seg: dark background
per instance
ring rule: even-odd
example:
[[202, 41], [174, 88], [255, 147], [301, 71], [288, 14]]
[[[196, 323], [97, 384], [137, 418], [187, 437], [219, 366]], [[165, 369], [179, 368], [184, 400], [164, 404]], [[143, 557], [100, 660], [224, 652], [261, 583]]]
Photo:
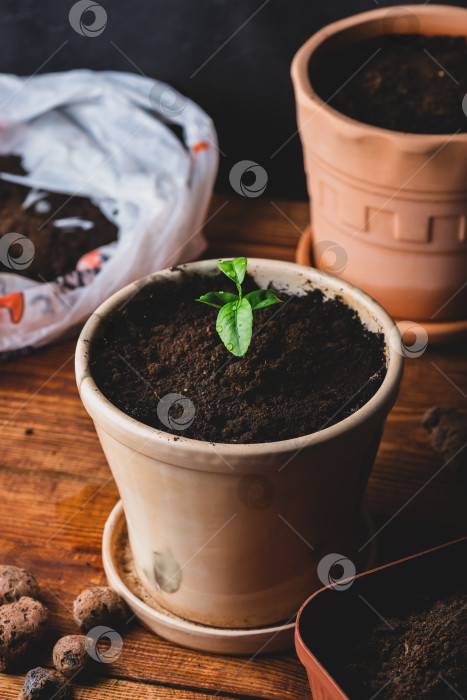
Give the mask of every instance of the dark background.
[[[200, 104], [214, 119], [218, 131], [221, 154], [217, 190], [229, 189], [228, 174], [233, 164], [244, 158], [261, 164], [268, 173], [268, 195], [299, 199], [307, 196], [298, 134], [275, 156], [270, 157], [296, 130], [294, 102], [289, 70], [293, 54], [311, 34], [326, 24], [354, 13], [401, 3], [358, 0], [99, 0], [107, 13], [107, 25], [101, 35], [94, 37], [81, 36], [70, 27], [68, 16], [73, 0], [1, 0], [0, 21], [1, 71], [26, 75], [38, 72], [60, 71], [74, 68], [109, 69], [139, 72], [169, 82]], [[94, 19], [93, 13], [82, 19], [86, 24]], [[446, 4], [467, 5], [466, 1]]]

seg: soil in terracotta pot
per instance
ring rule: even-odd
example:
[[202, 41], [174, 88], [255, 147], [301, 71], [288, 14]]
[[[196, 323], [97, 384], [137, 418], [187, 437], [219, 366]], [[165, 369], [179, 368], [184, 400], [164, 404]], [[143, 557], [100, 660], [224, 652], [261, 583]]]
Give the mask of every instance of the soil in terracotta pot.
[[351, 699], [368, 700], [373, 697], [383, 700], [417, 700], [421, 698], [437, 700], [451, 700], [456, 697], [465, 697], [467, 690], [467, 593], [458, 591], [446, 597], [427, 596], [406, 611], [389, 617], [375, 626], [369, 635], [356, 631], [357, 637], [353, 644], [347, 644], [339, 653], [340, 658], [332, 663], [332, 674]]
[[[60, 193], [44, 192], [44, 196], [25, 208], [24, 203], [31, 192], [30, 188], [0, 179], [0, 236], [12, 232], [23, 234], [33, 242], [35, 250], [33, 262], [25, 269], [17, 270], [7, 266], [0, 261], [0, 272], [13, 272], [41, 282], [54, 280], [58, 276], [72, 271], [81, 257], [88, 252], [117, 239], [117, 229], [89, 199]], [[0, 171], [15, 174], [25, 174], [20, 157], [15, 155], [0, 156]], [[72, 222], [66, 223], [67, 219], [78, 219], [83, 222], [92, 222], [92, 227], [84, 229]], [[9, 251], [12, 258], [22, 255], [23, 247], [12, 245]]]
[[[366, 330], [356, 314], [339, 300], [324, 301], [321, 291], [315, 290], [302, 297], [280, 294], [283, 304], [255, 311], [252, 342], [245, 358], [237, 358], [226, 350], [215, 330], [217, 311], [194, 300], [202, 294], [214, 289], [232, 291], [232, 284], [220, 272], [215, 278], [186, 274], [182, 285], [167, 280], [156, 290], [149, 286], [142, 290], [120, 311], [114, 314], [101, 339], [94, 343], [90, 360], [94, 379], [106, 397], [125, 413], [150, 426], [185, 437], [216, 442], [255, 443], [281, 440], [309, 434], [336, 423], [357, 410], [375, 394], [384, 379], [386, 368], [383, 336]], [[172, 430], [157, 417], [158, 400], [171, 392], [185, 396], [193, 403], [195, 414], [192, 424], [182, 431]], [[246, 293], [258, 287], [248, 275], [243, 286]], [[170, 415], [177, 419], [184, 408], [175, 405]]]
[[319, 96], [337, 110], [348, 116], [365, 123], [397, 131], [425, 134], [444, 134], [467, 131], [467, 117], [462, 108], [463, 99], [467, 92], [467, 42], [463, 36], [427, 36], [415, 35], [388, 35], [358, 42], [327, 55], [316, 64], [310, 63], [310, 82]]

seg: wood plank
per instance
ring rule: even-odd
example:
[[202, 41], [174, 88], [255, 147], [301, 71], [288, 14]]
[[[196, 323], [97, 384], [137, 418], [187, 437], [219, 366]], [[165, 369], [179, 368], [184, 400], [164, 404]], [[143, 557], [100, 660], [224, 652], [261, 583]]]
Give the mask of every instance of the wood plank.
[[74, 350], [77, 343], [73, 340], [36, 353], [30, 357], [0, 364], [0, 434], [4, 448], [0, 454], [0, 470], [13, 469], [19, 474], [45, 470], [74, 476], [84, 482], [101, 483], [109, 477], [109, 470], [104, 456], [98, 445], [94, 428], [78, 397], [74, 373]]
[[[74, 700], [94, 700], [97, 696], [101, 700], [132, 700], [137, 698], [141, 700], [205, 700], [213, 697], [211, 693], [205, 693], [174, 687], [170, 687], [158, 684], [151, 684], [119, 679], [118, 681], [111, 678], [99, 678], [94, 682], [90, 682], [86, 685], [76, 683], [72, 684]], [[17, 696], [24, 682], [24, 675], [16, 675], [14, 676], [0, 676], [0, 700], [11, 700]], [[239, 697], [226, 694], [219, 697], [224, 700], [235, 700]]]

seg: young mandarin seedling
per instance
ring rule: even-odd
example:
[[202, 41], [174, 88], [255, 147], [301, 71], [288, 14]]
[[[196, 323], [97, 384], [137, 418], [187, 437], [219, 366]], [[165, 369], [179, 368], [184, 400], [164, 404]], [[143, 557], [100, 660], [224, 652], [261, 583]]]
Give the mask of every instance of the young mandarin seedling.
[[239, 357], [244, 356], [251, 342], [253, 321], [253, 311], [273, 304], [282, 303], [273, 290], [257, 290], [243, 296], [241, 286], [245, 277], [247, 265], [247, 260], [244, 256], [228, 261], [218, 260], [218, 268], [236, 284], [238, 295], [227, 292], [209, 292], [196, 300], [219, 309], [216, 324], [216, 330], [228, 351]]

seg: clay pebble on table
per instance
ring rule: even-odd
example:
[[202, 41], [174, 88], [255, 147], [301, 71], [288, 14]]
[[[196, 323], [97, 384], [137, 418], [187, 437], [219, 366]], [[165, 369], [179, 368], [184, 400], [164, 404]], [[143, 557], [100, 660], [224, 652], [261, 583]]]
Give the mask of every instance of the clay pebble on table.
[[82, 674], [86, 674], [89, 670], [91, 662], [91, 658], [86, 649], [86, 637], [83, 635], [67, 635], [59, 640], [55, 645], [53, 652], [53, 662], [57, 671], [67, 678], [72, 678], [79, 674], [81, 679]]
[[111, 589], [106, 587], [92, 587], [81, 592], [74, 602], [73, 609], [74, 620], [83, 632], [88, 632], [93, 628], [100, 625], [106, 625], [118, 629], [130, 619], [131, 613], [123, 599], [117, 593]]
[[33, 598], [37, 598], [39, 594], [39, 587], [37, 582], [33, 575], [26, 571], [17, 567], [8, 565], [0, 565], [0, 606], [6, 604], [14, 602], [24, 596]]
[[30, 597], [24, 596], [17, 601], [0, 607], [0, 671], [10, 670], [24, 663], [27, 659], [29, 654], [45, 632], [49, 618], [49, 611], [42, 603]]
[[18, 700], [63, 700], [70, 696], [69, 690], [64, 680], [55, 674], [41, 667], [38, 667], [29, 671], [26, 676], [24, 684], [18, 696]]

